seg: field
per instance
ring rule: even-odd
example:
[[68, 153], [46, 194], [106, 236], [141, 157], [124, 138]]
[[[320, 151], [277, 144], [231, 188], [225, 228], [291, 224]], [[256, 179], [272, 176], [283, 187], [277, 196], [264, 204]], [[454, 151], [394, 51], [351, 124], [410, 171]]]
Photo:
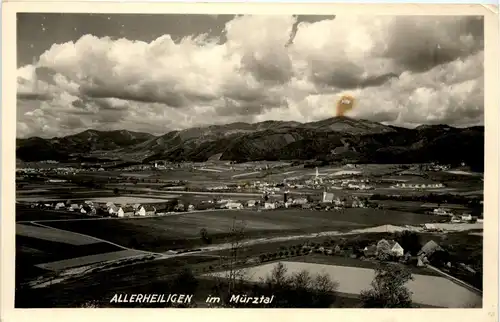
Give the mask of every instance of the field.
[[82, 215], [77, 213], [62, 211], [45, 210], [33, 208], [21, 205], [16, 205], [16, 222], [23, 221], [51, 220], [66, 219], [75, 219], [82, 218]]
[[[420, 304], [442, 307], [455, 308], [465, 307], [471, 305], [481, 306], [482, 301], [481, 296], [466, 289], [444, 278], [435, 276], [414, 274], [413, 275], [414, 280], [408, 282], [407, 287], [413, 292], [412, 297], [413, 301]], [[359, 294], [364, 290], [371, 288], [370, 284], [374, 276], [374, 272], [372, 269], [353, 267], [297, 262], [283, 262], [288, 270], [289, 275], [305, 269], [311, 274], [326, 273], [334, 280], [339, 281], [338, 292], [349, 294]], [[272, 263], [251, 268], [246, 271], [249, 280], [257, 282], [269, 275], [276, 264]], [[224, 272], [219, 275], [223, 276]]]
[[325, 212], [295, 209], [290, 209], [260, 212], [247, 210], [237, 211], [231, 211], [225, 210], [194, 213], [187, 213], [182, 215], [135, 219], [70, 221], [51, 222], [46, 224], [54, 227], [90, 235], [108, 240], [123, 246], [150, 251], [161, 251], [198, 246], [202, 244], [200, 237], [200, 229], [204, 227], [213, 239], [213, 243], [224, 243], [234, 222], [238, 228], [243, 224], [246, 237], [284, 236], [291, 234], [310, 233], [335, 230], [342, 231], [390, 223], [395, 224], [420, 224], [429, 222], [435, 217], [427, 215], [372, 209], [351, 208], [336, 212]]
[[101, 198], [103, 197], [89, 199], [89, 202], [90, 201], [98, 203], [106, 203], [111, 202], [117, 204], [130, 204], [141, 203], [139, 204], [156, 203], [160, 202], [163, 200], [160, 198], [174, 198], [179, 196], [177, 195], [162, 195], [161, 197], [157, 198], [150, 198], [130, 196], [121, 196], [109, 197]]
[[[60, 241], [56, 241], [36, 238], [36, 233], [32, 236], [24, 236], [16, 234], [16, 283], [18, 285], [31, 280], [37, 276], [47, 274], [48, 270], [35, 266], [40, 264], [81, 257], [91, 255], [109, 252], [115, 252], [121, 250], [119, 247], [103, 242], [98, 242], [76, 245], [66, 243], [64, 239]], [[59, 235], [58, 240], [63, 239]]]
[[98, 243], [98, 240], [87, 236], [75, 234], [71, 232], [66, 231], [57, 229], [45, 228], [32, 225], [16, 224], [16, 235], [34, 238], [42, 240], [64, 243], [77, 246]]
[[40, 268], [53, 271], [57, 271], [75, 267], [84, 266], [102, 262], [121, 259], [129, 257], [144, 255], [144, 253], [132, 250], [119, 250], [121, 251], [102, 253], [67, 259], [51, 262], [40, 264], [35, 265]]
[[195, 272], [197, 267], [207, 267], [219, 261], [216, 257], [190, 256], [139, 263], [131, 267], [126, 266], [110, 270], [96, 271], [91, 274], [65, 281], [61, 283], [50, 285], [45, 288], [24, 290], [19, 290], [16, 294], [16, 307], [38, 308], [43, 307], [73, 307], [85, 301], [99, 301], [105, 306], [109, 306], [109, 301], [115, 293], [125, 292], [130, 293], [160, 293], [164, 294], [169, 292], [169, 279], [185, 267], [191, 267]]

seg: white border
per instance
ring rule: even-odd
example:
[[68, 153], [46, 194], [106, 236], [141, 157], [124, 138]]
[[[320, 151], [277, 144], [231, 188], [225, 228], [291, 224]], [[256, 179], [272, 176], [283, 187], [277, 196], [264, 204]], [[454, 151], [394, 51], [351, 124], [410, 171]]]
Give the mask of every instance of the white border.
[[[226, 3], [222, 4], [206, 3], [193, 4], [185, 3], [153, 3], [67, 2], [66, 6], [56, 2], [35, 2], [25, 3], [16, 1], [3, 3], [2, 22], [2, 78], [3, 84], [2, 109], [1, 216], [1, 300], [0, 304], [2, 321], [56, 321], [92, 321], [103, 320], [136, 321], [140, 319], [171, 320], [192, 320], [201, 313], [203, 322], [229, 319], [239, 321], [255, 321], [265, 319], [276, 321], [311, 321], [315, 320], [344, 321], [396, 321], [416, 322], [445, 319], [458, 322], [487, 321], [498, 320], [498, 156], [499, 85], [498, 78], [499, 29], [497, 7], [481, 5], [392, 4], [388, 5], [372, 4], [316, 4]], [[484, 236], [484, 270], [483, 309], [394, 309], [390, 310], [348, 309], [225, 309], [217, 310], [205, 309], [14, 309], [15, 207], [15, 174], [16, 74], [16, 12], [70, 12], [115, 13], [141, 13], [270, 14], [330, 14], [407, 15], [484, 15], [485, 22], [485, 174], [484, 211], [485, 215]]]

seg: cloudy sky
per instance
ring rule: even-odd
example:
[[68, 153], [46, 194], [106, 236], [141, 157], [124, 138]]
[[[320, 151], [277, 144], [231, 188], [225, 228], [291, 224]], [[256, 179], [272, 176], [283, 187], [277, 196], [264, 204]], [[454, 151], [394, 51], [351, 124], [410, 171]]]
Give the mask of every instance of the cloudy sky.
[[17, 137], [39, 136], [44, 137], [64, 136], [91, 128], [100, 130], [123, 129], [161, 134], [176, 129], [234, 122], [255, 122], [270, 120], [314, 121], [334, 116], [337, 99], [346, 94], [355, 97], [355, 107], [346, 116], [408, 127], [424, 124], [447, 124], [455, 126], [482, 125], [484, 112], [484, 33], [482, 17], [461, 16], [262, 16], [52, 14], [18, 13], [17, 39]]

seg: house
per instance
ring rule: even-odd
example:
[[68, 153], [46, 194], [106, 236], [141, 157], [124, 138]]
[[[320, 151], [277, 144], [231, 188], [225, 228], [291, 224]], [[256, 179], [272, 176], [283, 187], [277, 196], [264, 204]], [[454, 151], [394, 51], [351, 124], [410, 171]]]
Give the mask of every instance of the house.
[[379, 253], [386, 253], [390, 255], [399, 257], [404, 256], [404, 250], [396, 241], [392, 240], [387, 240], [383, 239], [378, 242], [376, 246], [378, 254]]
[[276, 203], [272, 202], [265, 202], [264, 207], [266, 209], [276, 209]]
[[141, 204], [137, 203], [132, 206], [134, 211], [135, 212], [139, 210], [141, 206]]
[[144, 207], [146, 214], [146, 216], [154, 216], [156, 213], [156, 208], [153, 206], [149, 205], [145, 205]]
[[433, 210], [433, 212], [435, 215], [444, 216], [451, 215], [450, 211], [447, 209], [441, 208], [437, 208]]
[[372, 245], [365, 247], [363, 250], [363, 252], [366, 257], [370, 257], [377, 256], [378, 252], [377, 247], [376, 245]]
[[85, 214], [87, 214], [87, 212], [85, 208], [81, 208], [80, 211], [80, 213]]
[[431, 255], [437, 251], [439, 251], [443, 250], [437, 243], [432, 240], [431, 240], [425, 244], [418, 253], [418, 256], [427, 256], [427, 257]]
[[308, 203], [308, 202], [306, 198], [297, 198], [293, 200], [293, 204], [298, 205], [303, 205]]
[[111, 206], [107, 208], [109, 215], [113, 216], [117, 216], [118, 210], [119, 212], [119, 208], [114, 205]]
[[228, 209], [243, 209], [243, 205], [241, 203], [237, 202], [229, 202], [224, 206]]
[[471, 214], [465, 214], [461, 216], [461, 220], [464, 221], [471, 221], [472, 219], [472, 218]]
[[334, 195], [335, 194], [331, 193], [325, 191], [324, 193], [323, 191], [323, 197], [322, 201], [325, 203], [329, 203], [333, 202]]
[[428, 223], [427, 223], [423, 225], [424, 230], [429, 231], [439, 231], [442, 229], [437, 228], [434, 224]]
[[256, 201], [254, 200], [250, 200], [248, 201], [247, 202], [247, 207], [252, 207], [256, 206]]
[[194, 205], [191, 205], [191, 203], [188, 207], [188, 211], [194, 211], [195, 209]]
[[138, 216], [146, 216], [146, 211], [144, 207], [143, 206], [139, 206], [141, 207], [135, 211], [135, 215]]
[[133, 206], [129, 205], [125, 205], [121, 207], [124, 213], [124, 216], [127, 217], [134, 216], [135, 212], [133, 208]]
[[352, 205], [353, 208], [365, 208], [365, 204], [362, 201], [358, 200], [353, 200]]
[[125, 216], [125, 215], [124, 211], [122, 207], [120, 207], [117, 212], [116, 215], [116, 216], [121, 218]]
[[65, 204], [61, 202], [60, 202], [56, 204], [55, 209], [57, 210], [65, 208]]
[[81, 207], [77, 204], [71, 204], [68, 210], [73, 211], [78, 211], [80, 208]]
[[339, 198], [335, 198], [337, 199], [333, 200], [334, 205], [337, 207], [341, 207], [345, 205], [345, 203]]

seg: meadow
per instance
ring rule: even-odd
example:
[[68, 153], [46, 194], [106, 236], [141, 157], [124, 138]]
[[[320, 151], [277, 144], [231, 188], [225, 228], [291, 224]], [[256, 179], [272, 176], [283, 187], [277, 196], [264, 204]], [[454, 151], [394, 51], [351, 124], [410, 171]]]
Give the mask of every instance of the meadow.
[[120, 250], [113, 252], [108, 252], [95, 254], [77, 257], [39, 264], [36, 265], [37, 267], [48, 270], [55, 271], [65, 270], [65, 269], [89, 265], [103, 262], [108, 261], [112, 261], [132, 257], [140, 256], [144, 256], [145, 254], [141, 252], [133, 250]]
[[67, 221], [50, 222], [45, 224], [54, 227], [102, 238], [126, 247], [137, 249], [153, 251], [162, 251], [200, 246], [203, 242], [200, 237], [200, 229], [205, 228], [212, 239], [212, 243], [225, 243], [232, 226], [236, 225], [238, 229], [243, 227], [246, 238], [293, 235], [303, 233], [312, 233], [324, 231], [342, 231], [385, 224], [402, 225], [412, 225], [425, 223], [434, 220], [434, 216], [387, 210], [353, 208], [340, 211], [319, 211], [295, 209], [286, 209], [270, 211], [253, 211], [249, 210], [233, 211], [228, 210], [187, 213], [181, 215], [135, 219], [105, 220]]

